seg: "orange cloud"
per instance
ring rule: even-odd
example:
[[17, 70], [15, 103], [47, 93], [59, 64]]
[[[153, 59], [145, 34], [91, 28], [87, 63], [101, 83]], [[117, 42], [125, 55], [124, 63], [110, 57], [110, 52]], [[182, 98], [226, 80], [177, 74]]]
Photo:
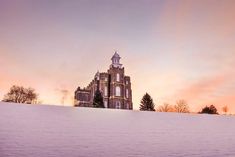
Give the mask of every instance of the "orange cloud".
[[211, 93], [216, 90], [219, 86], [223, 84], [226, 79], [224, 76], [216, 76], [218, 77], [206, 78], [205, 78], [193, 84], [188, 87], [187, 87], [181, 91], [179, 95], [183, 95], [184, 98], [188, 100], [192, 100], [200, 98], [202, 95], [206, 94]]
[[[178, 92], [175, 96], [175, 97], [180, 98], [182, 98], [188, 101], [191, 105], [193, 110], [197, 111], [202, 107], [206, 105], [214, 104], [219, 106], [220, 108], [224, 105], [230, 105], [235, 104], [235, 95], [232, 93], [235, 93], [235, 87], [234, 90], [232, 86], [235, 78], [235, 74], [228, 73], [226, 74], [222, 73], [222, 74], [215, 76], [211, 76], [200, 80], [195, 83], [189, 85], [184, 88]], [[232, 87], [232, 89], [228, 88], [228, 85]], [[234, 108], [230, 107], [235, 111]]]

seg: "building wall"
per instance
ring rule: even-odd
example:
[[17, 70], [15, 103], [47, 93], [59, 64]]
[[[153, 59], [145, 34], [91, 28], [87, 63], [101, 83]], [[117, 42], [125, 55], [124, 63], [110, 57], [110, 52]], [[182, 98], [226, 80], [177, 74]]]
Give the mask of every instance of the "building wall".
[[75, 92], [75, 106], [81, 106], [88, 107], [92, 107], [92, 104], [90, 103], [91, 97], [91, 91], [86, 89], [81, 89], [79, 86]]
[[128, 109], [133, 109], [132, 98], [131, 81], [129, 76], [125, 76], [125, 69], [121, 67], [116, 67], [111, 65], [107, 72], [105, 73], [97, 73], [94, 78], [91, 82], [85, 89], [81, 89], [80, 86], [75, 92], [75, 106], [92, 107], [93, 100], [95, 92], [98, 88], [101, 92], [103, 97], [105, 107], [107, 108]]

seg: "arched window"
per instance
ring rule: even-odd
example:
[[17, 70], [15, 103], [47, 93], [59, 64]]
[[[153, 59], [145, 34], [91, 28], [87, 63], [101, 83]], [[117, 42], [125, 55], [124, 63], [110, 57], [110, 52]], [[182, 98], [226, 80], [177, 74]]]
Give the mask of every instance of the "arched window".
[[120, 74], [118, 72], [116, 76], [116, 81], [118, 81], [119, 83], [120, 79]]
[[116, 86], [115, 91], [115, 95], [117, 96], [121, 96], [121, 90], [119, 86]]

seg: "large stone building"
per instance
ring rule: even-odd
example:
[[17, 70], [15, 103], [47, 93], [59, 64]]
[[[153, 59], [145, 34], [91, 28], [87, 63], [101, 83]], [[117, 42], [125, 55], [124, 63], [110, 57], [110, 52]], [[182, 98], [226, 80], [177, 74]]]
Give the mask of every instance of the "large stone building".
[[100, 90], [102, 94], [105, 107], [106, 108], [127, 109], [133, 110], [132, 109], [133, 107], [132, 102], [132, 98], [131, 81], [129, 76], [125, 76], [125, 73], [124, 68], [120, 62], [120, 58], [121, 58], [117, 52], [115, 52], [115, 53], [111, 59], [112, 63], [109, 68], [107, 72], [100, 73], [98, 72], [96, 73], [94, 78], [87, 87], [82, 89], [79, 86], [75, 92], [75, 106], [88, 107], [92, 107], [94, 95], [96, 91], [96, 90]]

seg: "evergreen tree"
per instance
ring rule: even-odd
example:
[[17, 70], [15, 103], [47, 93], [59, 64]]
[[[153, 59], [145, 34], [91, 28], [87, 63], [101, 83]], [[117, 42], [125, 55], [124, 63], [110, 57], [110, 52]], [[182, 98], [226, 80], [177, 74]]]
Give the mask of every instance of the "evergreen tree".
[[103, 97], [100, 91], [98, 89], [95, 93], [95, 95], [93, 101], [93, 107], [98, 108], [105, 108], [103, 100]]
[[200, 113], [214, 114], [218, 114], [216, 107], [213, 105], [209, 106], [208, 108], [208, 106], [204, 107]]
[[151, 97], [147, 92], [143, 97], [141, 101], [140, 108], [141, 111], [155, 111], [154, 106], [155, 108], [155, 106]]

